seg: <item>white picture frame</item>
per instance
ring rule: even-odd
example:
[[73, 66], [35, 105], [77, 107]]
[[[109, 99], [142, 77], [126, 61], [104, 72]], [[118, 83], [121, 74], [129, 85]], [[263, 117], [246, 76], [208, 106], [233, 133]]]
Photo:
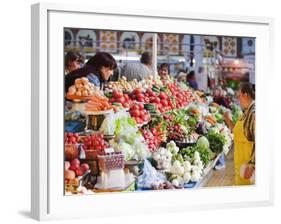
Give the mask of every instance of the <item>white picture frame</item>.
[[[267, 18], [181, 12], [130, 10], [130, 13], [125, 9], [103, 9], [92, 6], [70, 5], [43, 3], [32, 5], [32, 164], [31, 213], [33, 218], [39, 220], [80, 218], [147, 213], [184, 211], [194, 209], [204, 209], [273, 205], [273, 144], [270, 140], [270, 135], [266, 131], [270, 126], [270, 113], [265, 109], [269, 104], [265, 92], [270, 91], [269, 83], [264, 75], [271, 71], [270, 59], [273, 49], [273, 19]], [[256, 96], [257, 114], [256, 185], [249, 187], [229, 187], [207, 188], [195, 190], [184, 190], [103, 194], [83, 196], [64, 196], [63, 179], [63, 80], [63, 27], [72, 27], [135, 31], [182, 33], [192, 33], [210, 35], [248, 36], [256, 37]], [[76, 209], [83, 206], [83, 211]]]

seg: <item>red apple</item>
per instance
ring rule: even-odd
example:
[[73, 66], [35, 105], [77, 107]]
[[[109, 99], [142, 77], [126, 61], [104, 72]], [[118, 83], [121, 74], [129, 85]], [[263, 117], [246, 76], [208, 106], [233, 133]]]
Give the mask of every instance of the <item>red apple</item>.
[[71, 165], [76, 166], [74, 167], [79, 167], [80, 166], [80, 162], [79, 159], [76, 158], [76, 159], [71, 160]]
[[77, 168], [80, 168], [73, 165], [72, 164], [69, 168], [69, 170], [76, 171]]
[[88, 169], [89, 171], [89, 165], [87, 163], [83, 163], [80, 168], [81, 168], [82, 172], [85, 173]]
[[76, 176], [82, 176], [83, 174], [83, 172], [81, 168], [80, 167], [75, 170]]

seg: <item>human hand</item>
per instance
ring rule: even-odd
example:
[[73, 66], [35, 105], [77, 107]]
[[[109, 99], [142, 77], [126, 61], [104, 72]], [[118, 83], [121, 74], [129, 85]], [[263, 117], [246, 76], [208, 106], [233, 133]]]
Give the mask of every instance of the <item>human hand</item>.
[[244, 172], [244, 178], [246, 179], [250, 179], [252, 177], [254, 170], [255, 169], [251, 166], [247, 166]]
[[230, 111], [226, 111], [225, 113], [224, 111], [224, 119], [227, 124], [229, 124], [232, 120], [231, 116]]
[[253, 166], [248, 164], [243, 164], [242, 166], [241, 164], [240, 171], [240, 176], [245, 179], [249, 179], [253, 176], [254, 172], [254, 170], [255, 170]]

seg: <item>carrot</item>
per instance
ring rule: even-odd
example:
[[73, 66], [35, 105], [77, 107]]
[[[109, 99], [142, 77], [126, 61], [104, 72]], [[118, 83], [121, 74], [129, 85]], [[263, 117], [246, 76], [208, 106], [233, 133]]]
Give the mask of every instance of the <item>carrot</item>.
[[93, 96], [92, 98], [91, 96], [91, 100], [100, 102], [107, 101], [108, 101], [108, 98], [104, 97], [97, 96]]
[[89, 101], [88, 100], [88, 104], [85, 105], [98, 105], [99, 106], [103, 104], [101, 102]]

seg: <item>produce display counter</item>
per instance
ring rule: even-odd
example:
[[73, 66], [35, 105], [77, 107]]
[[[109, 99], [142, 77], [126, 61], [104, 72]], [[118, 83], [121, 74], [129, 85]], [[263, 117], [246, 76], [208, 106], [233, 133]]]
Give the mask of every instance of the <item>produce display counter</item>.
[[[223, 106], [215, 104], [210, 96], [205, 96], [203, 92], [196, 91], [186, 85], [172, 81], [165, 85], [159, 80], [150, 79], [137, 83], [129, 83], [124, 79], [118, 83], [112, 83], [112, 89], [99, 93], [90, 85], [89, 81], [84, 78], [75, 82], [79, 87], [72, 86], [73, 91], [67, 93], [67, 100], [79, 100], [84, 104], [73, 103], [73, 108], [65, 116], [65, 122], [79, 122], [85, 126], [83, 130], [65, 133], [65, 145], [80, 144], [82, 148], [76, 149], [75, 154], [71, 147], [65, 147], [66, 169], [67, 177], [65, 181], [69, 184], [74, 182], [90, 168], [92, 174], [96, 177], [91, 180], [100, 178], [98, 184], [93, 182], [86, 186], [92, 186], [90, 190], [94, 193], [135, 191], [145, 189], [159, 189], [196, 188], [204, 187], [208, 181], [217, 162], [223, 154], [227, 154], [232, 146], [232, 135], [223, 120], [223, 115], [226, 110]], [[110, 177], [109, 172], [117, 166], [120, 171], [117, 177], [124, 178], [125, 170], [134, 176], [135, 180], [124, 188], [101, 188], [105, 186], [110, 186], [103, 183], [104, 179], [100, 177], [102, 172]], [[82, 85], [94, 95], [78, 98], [74, 95]], [[132, 161], [148, 161], [145, 168], [137, 163], [140, 174], [129, 165]], [[111, 160], [107, 167], [101, 167], [99, 159], [104, 156]], [[186, 148], [178, 145], [178, 143], [186, 144]], [[122, 155], [122, 159], [116, 160], [114, 158], [119, 156]], [[85, 132], [86, 136], [78, 133]], [[112, 136], [108, 140], [105, 136]], [[216, 156], [213, 160], [214, 153]], [[155, 174], [159, 173], [159, 177]]]

